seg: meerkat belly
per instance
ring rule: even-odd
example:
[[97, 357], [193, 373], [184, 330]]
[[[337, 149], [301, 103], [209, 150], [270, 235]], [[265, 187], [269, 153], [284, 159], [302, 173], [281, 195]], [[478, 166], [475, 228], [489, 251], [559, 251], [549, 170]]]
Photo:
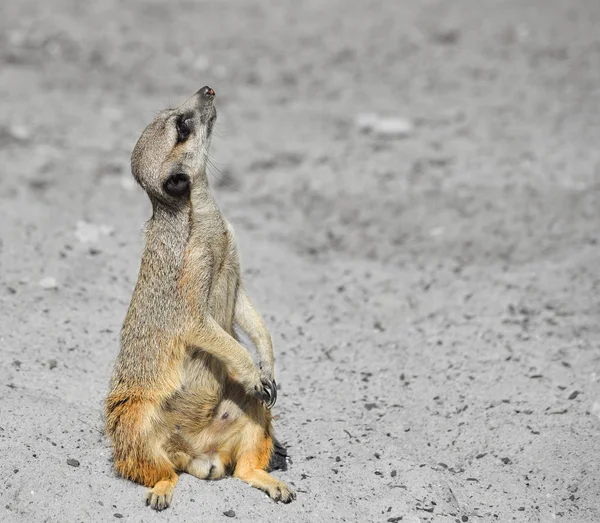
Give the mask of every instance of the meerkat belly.
[[[233, 460], [243, 429], [251, 419], [259, 415], [256, 401], [246, 395], [243, 388], [229, 379], [225, 365], [201, 349], [191, 352], [184, 368], [181, 387], [163, 405], [162, 425], [167, 428], [164, 437], [164, 448], [175, 463], [187, 463], [178, 467], [200, 477], [203, 470], [208, 466], [205, 476], [215, 478], [221, 475]], [[214, 467], [222, 472], [215, 476]]]
[[224, 385], [227, 379], [227, 369], [222, 362], [199, 348], [190, 351], [182, 366], [180, 386], [169, 396], [163, 404], [164, 420], [167, 426], [186, 432], [197, 432], [211, 423], [216, 409], [223, 399], [224, 395]]

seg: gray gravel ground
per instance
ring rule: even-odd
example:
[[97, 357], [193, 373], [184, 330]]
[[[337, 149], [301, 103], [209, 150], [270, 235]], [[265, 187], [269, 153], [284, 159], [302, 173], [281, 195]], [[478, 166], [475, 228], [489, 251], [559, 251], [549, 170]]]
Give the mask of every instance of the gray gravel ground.
[[[600, 3], [596, 0], [551, 0], [209, 1], [205, 2], [24, 0], [0, 3], [0, 403], [0, 521], [231, 521], [223, 512], [234, 510], [236, 521], [461, 522], [552, 522], [597, 523], [600, 519], [600, 331], [598, 226], [600, 215]], [[213, 150], [212, 183], [222, 209], [236, 228], [247, 284], [274, 337], [281, 392], [275, 411], [277, 434], [289, 446], [290, 468], [277, 474], [297, 488], [298, 500], [289, 506], [276, 505], [258, 491], [232, 479], [209, 483], [182, 475], [171, 509], [158, 515], [143, 506], [144, 488], [118, 478], [111, 469], [110, 450], [102, 432], [101, 407], [118, 344], [118, 333], [136, 280], [149, 204], [129, 174], [129, 155], [137, 137], [158, 109], [179, 103], [205, 83], [215, 88], [220, 115]]]

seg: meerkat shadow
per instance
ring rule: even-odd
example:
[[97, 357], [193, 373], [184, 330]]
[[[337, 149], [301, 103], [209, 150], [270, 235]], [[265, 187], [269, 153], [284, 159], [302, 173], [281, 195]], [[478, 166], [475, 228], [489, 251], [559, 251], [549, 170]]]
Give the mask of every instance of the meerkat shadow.
[[287, 449], [277, 438], [273, 437], [273, 451], [269, 463], [267, 472], [278, 470], [287, 471], [288, 467], [287, 461], [288, 455]]

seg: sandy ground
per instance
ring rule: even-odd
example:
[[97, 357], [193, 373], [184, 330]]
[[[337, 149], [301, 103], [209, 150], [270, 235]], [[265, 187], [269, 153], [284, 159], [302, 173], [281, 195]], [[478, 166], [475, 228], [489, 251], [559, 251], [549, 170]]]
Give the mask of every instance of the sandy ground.
[[[600, 3], [595, 0], [350, 1], [346, 0], [181, 2], [22, 0], [0, 3], [0, 453], [0, 520], [8, 522], [171, 521], [228, 521], [223, 512], [233, 510], [238, 521], [457, 522], [600, 522], [600, 325], [598, 321], [600, 185]], [[246, 282], [274, 337], [281, 392], [275, 411], [277, 435], [289, 446], [290, 470], [276, 474], [296, 487], [299, 499], [289, 506], [275, 505], [260, 492], [232, 479], [209, 483], [182, 475], [170, 510], [157, 514], [143, 506], [144, 488], [118, 478], [111, 469], [109, 446], [102, 434], [101, 407], [118, 344], [118, 335], [139, 269], [143, 222], [150, 216], [147, 198], [131, 181], [128, 158], [137, 137], [159, 108], [178, 104], [205, 83], [216, 89], [220, 115], [213, 150], [212, 183], [223, 211], [237, 229]], [[404, 137], [383, 137], [356, 124], [367, 113], [404, 118], [413, 124]]]

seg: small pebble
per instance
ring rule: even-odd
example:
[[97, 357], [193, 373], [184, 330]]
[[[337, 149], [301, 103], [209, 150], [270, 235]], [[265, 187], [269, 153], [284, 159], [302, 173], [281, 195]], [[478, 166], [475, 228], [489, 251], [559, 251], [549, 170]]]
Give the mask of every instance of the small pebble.
[[413, 125], [409, 120], [402, 118], [388, 118], [384, 119], [380, 119], [371, 130], [380, 137], [389, 138], [404, 138], [409, 136], [413, 131]]
[[114, 513], [113, 515], [114, 517], [119, 519], [123, 518], [123, 515], [119, 513]]
[[579, 391], [576, 390], [569, 395], [568, 399], [571, 400], [576, 399], [579, 394]]
[[49, 369], [51, 370], [57, 367], [57, 361], [56, 359], [52, 359], [48, 361]]
[[452, 28], [441, 28], [432, 35], [434, 41], [440, 44], [445, 45], [450, 45], [455, 44], [459, 41], [460, 37], [460, 33], [458, 29]]
[[39, 285], [45, 290], [55, 290], [59, 288], [57, 281], [54, 277], [46, 277], [39, 281]]
[[27, 127], [20, 125], [12, 125], [8, 131], [9, 133], [14, 139], [24, 141], [28, 140], [31, 136], [31, 131]]
[[373, 133], [379, 137], [388, 138], [404, 138], [412, 134], [413, 130], [413, 125], [411, 121], [402, 117], [383, 117], [373, 113], [360, 113], [355, 119], [355, 124], [360, 132], [369, 133]]
[[360, 132], [367, 132], [371, 131], [378, 121], [379, 119], [378, 115], [374, 113], [362, 113], [356, 116], [355, 123]]
[[224, 512], [223, 511], [223, 515], [225, 515], [227, 517], [233, 518], [237, 515], [236, 514], [233, 510], [229, 510]]
[[75, 459], [70, 458], [68, 459], [67, 460], [67, 464], [73, 467], [78, 467], [80, 466], [80, 462], [79, 461]]
[[385, 328], [379, 321], [375, 321], [373, 325], [374, 329], [375, 329], [381, 332], [385, 332], [386, 329]]
[[76, 225], [75, 235], [81, 243], [94, 243], [98, 241], [101, 236], [108, 236], [114, 234], [114, 228], [106, 225], [99, 225], [84, 221], [78, 221]]
[[505, 464], [507, 465], [511, 463], [511, 460], [509, 458], [505, 457], [500, 459], [502, 460], [501, 461]]

